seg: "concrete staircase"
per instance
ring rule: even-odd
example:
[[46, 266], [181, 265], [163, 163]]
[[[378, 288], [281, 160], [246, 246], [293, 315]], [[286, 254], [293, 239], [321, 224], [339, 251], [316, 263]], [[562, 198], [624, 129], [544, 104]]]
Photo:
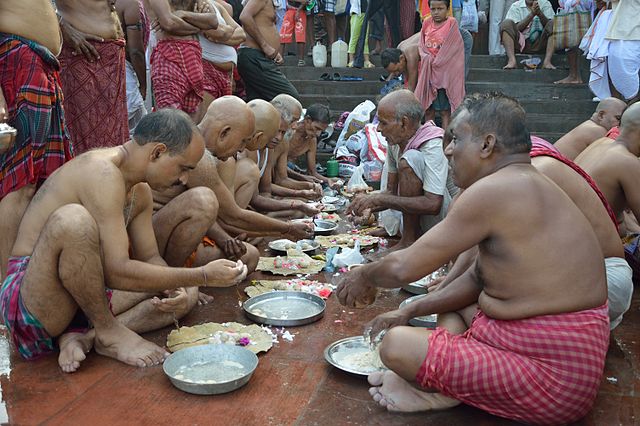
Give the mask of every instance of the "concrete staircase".
[[[552, 62], [559, 68], [555, 70], [535, 70], [529, 73], [522, 69], [512, 70], [502, 70], [506, 58], [484, 55], [472, 55], [471, 66], [466, 85], [467, 93], [493, 91], [500, 91], [519, 100], [527, 112], [527, 121], [531, 132], [552, 142], [589, 117], [595, 108], [591, 93], [586, 85], [556, 85], [552, 83], [564, 77], [569, 73], [565, 55], [555, 55]], [[335, 118], [344, 111], [349, 111], [366, 98], [375, 102], [384, 83], [379, 81], [380, 74], [387, 74], [380, 66], [379, 56], [372, 58], [377, 67], [373, 69], [332, 68], [296, 67], [296, 57], [287, 56], [282, 70], [301, 93], [301, 101], [305, 107], [317, 102], [328, 105]], [[342, 76], [353, 76], [362, 77], [364, 81], [318, 81], [323, 72], [332, 75], [337, 72]], [[585, 61], [581, 66], [583, 80], [588, 82], [588, 68]], [[519, 55], [517, 61], [529, 57], [528, 55]]]

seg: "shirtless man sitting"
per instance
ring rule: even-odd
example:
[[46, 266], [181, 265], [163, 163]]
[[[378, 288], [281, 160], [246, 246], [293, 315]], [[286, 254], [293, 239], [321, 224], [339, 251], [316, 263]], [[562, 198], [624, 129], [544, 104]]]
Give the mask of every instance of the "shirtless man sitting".
[[[527, 423], [567, 423], [580, 419], [591, 409], [601, 380], [609, 339], [605, 271], [598, 240], [590, 224], [566, 194], [530, 165], [529, 151], [531, 143], [522, 114], [501, 98], [490, 97], [465, 102], [451, 126], [454, 137], [447, 150], [453, 157], [454, 181], [463, 190], [445, 219], [408, 248], [388, 255], [381, 261], [363, 266], [343, 275], [337, 293], [340, 301], [349, 306], [366, 301], [377, 287], [394, 287], [414, 281], [435, 270], [450, 259], [475, 246], [479, 248], [477, 260], [466, 272], [444, 289], [434, 292], [429, 310], [437, 312], [451, 312], [477, 301], [480, 306], [464, 335], [455, 335], [442, 328], [431, 330], [409, 327], [394, 327], [387, 332], [380, 348], [381, 359], [391, 371], [369, 375], [373, 399], [391, 411], [417, 411], [448, 408], [463, 402], [499, 416]], [[436, 389], [439, 393], [424, 392], [411, 386], [414, 379], [422, 389]]]
[[391, 209], [401, 212], [397, 214], [399, 221], [402, 216], [402, 238], [392, 249], [396, 250], [408, 247], [425, 232], [443, 219], [451, 199], [447, 186], [448, 164], [442, 146], [443, 130], [430, 121], [421, 126], [424, 109], [414, 94], [407, 90], [398, 90], [386, 95], [378, 104], [378, 131], [386, 138], [388, 145], [387, 153], [388, 179], [386, 191], [380, 193], [358, 195], [348, 207], [347, 212], [359, 217], [368, 218], [371, 213]]
[[[305, 224], [280, 221], [240, 207], [235, 200], [234, 192], [225, 185], [225, 180], [220, 176], [217, 165], [221, 162], [225, 162], [244, 149], [254, 136], [255, 120], [253, 114], [242, 100], [234, 96], [227, 96], [214, 100], [210, 105], [204, 118], [199, 126], [205, 140], [207, 150], [195, 170], [190, 171], [186, 185], [178, 185], [161, 193], [154, 192], [154, 201], [159, 214], [165, 205], [182, 194], [195, 194], [189, 201], [182, 198], [175, 205], [180, 216], [190, 215], [189, 210], [206, 211], [208, 202], [190, 189], [200, 187], [205, 187], [213, 191], [217, 200], [218, 210], [215, 223], [207, 229], [205, 238], [198, 232], [193, 232], [192, 237], [203, 240], [189, 260], [195, 266], [223, 256], [233, 260], [242, 259], [246, 262], [248, 269], [252, 271], [257, 264], [259, 253], [252, 245], [246, 243], [235, 237], [285, 236], [296, 239], [306, 238], [312, 235], [312, 230]], [[172, 219], [164, 232], [169, 236], [176, 223]]]
[[601, 100], [598, 104], [594, 113], [590, 118], [573, 129], [557, 141], [554, 145], [563, 155], [571, 160], [573, 160], [593, 142], [606, 136], [609, 131], [614, 127], [619, 125], [621, 115], [626, 107], [626, 105], [622, 100], [611, 97]]
[[289, 162], [295, 162], [300, 156], [305, 155], [307, 164], [307, 174], [314, 180], [328, 185], [335, 186], [336, 179], [328, 178], [319, 174], [316, 168], [316, 159], [318, 139], [320, 135], [327, 127], [330, 121], [330, 110], [326, 105], [318, 104], [314, 104], [307, 108], [303, 121], [297, 127], [290, 140], [287, 153]]
[[[246, 275], [246, 267], [240, 262], [216, 261], [195, 269], [169, 267], [160, 255], [153, 231], [151, 189], [165, 189], [185, 182], [189, 170], [194, 169], [204, 152], [204, 140], [187, 115], [175, 110], [164, 110], [147, 116], [139, 123], [133, 139], [118, 147], [89, 152], [67, 163], [50, 176], [34, 197], [25, 214], [9, 262], [9, 271], [0, 291], [0, 309], [15, 346], [24, 358], [33, 359], [54, 350], [56, 339], [60, 349], [59, 363], [65, 373], [75, 371], [92, 346], [101, 354], [131, 365], [143, 367], [160, 364], [168, 353], [136, 334], [171, 324], [176, 316], [185, 314], [195, 303], [180, 286], [208, 286], [240, 282]], [[110, 313], [110, 290], [154, 294], [172, 289], [170, 303], [156, 303], [160, 314], [151, 319], [147, 303], [125, 306], [114, 302]], [[94, 327], [78, 332], [74, 317], [83, 313]]]
[[[252, 100], [248, 105], [256, 118], [256, 130], [259, 134], [248, 144], [244, 154], [245, 158], [239, 160], [236, 172], [236, 183], [246, 176], [251, 176], [253, 180], [251, 187], [253, 191], [249, 199], [249, 204], [256, 210], [267, 214], [272, 217], [285, 218], [300, 218], [305, 216], [314, 216], [319, 210], [299, 199], [277, 199], [272, 196], [271, 187], [260, 187], [262, 176], [272, 171], [267, 171], [268, 161], [268, 153], [276, 148], [281, 142], [290, 125], [291, 116], [286, 110], [280, 111], [270, 103], [260, 99]], [[299, 190], [298, 195], [304, 198], [305, 193]], [[243, 205], [236, 195], [239, 206]], [[245, 162], [249, 165], [243, 168]]]
[[290, 115], [289, 127], [282, 140], [274, 149], [270, 150], [269, 158], [265, 174], [261, 180], [260, 192], [269, 192], [275, 196], [302, 198], [312, 200], [322, 197], [322, 191], [321, 180], [309, 175], [305, 175], [292, 170], [288, 166], [288, 154], [291, 140], [297, 128], [302, 125], [300, 121], [303, 111], [302, 106], [298, 100], [289, 95], [281, 94], [274, 98], [271, 102], [280, 112], [282, 116]]

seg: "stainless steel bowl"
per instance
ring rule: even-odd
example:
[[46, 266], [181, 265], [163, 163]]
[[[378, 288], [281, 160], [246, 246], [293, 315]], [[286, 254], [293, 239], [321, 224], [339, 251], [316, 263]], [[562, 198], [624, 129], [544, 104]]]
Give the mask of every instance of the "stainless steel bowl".
[[[258, 364], [258, 358], [254, 353], [240, 346], [221, 344], [209, 344], [182, 349], [172, 354], [164, 361], [163, 369], [173, 385], [182, 391], [194, 394], [204, 395], [221, 394], [233, 391], [245, 385], [250, 379]], [[214, 383], [210, 383], [213, 379]]]
[[[416, 317], [409, 320], [409, 324], [416, 327], [422, 327], [431, 329], [435, 329], [437, 325], [437, 314], [425, 315], [427, 316]], [[425, 294], [413, 296], [403, 301], [398, 307], [401, 308], [422, 298], [426, 296]]]
[[308, 293], [292, 291], [276, 291], [258, 295], [246, 300], [243, 305], [244, 312], [252, 321], [263, 324], [278, 326], [296, 326], [308, 324], [317, 321], [323, 317], [326, 306], [325, 301], [318, 296]]
[[314, 222], [315, 235], [328, 235], [337, 229], [338, 225], [337, 223], [330, 221], [315, 219]]

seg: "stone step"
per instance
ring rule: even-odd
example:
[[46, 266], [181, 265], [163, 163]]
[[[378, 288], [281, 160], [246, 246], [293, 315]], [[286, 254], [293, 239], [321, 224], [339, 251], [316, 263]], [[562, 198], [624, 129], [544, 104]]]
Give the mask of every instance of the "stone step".
[[530, 132], [535, 134], [542, 133], [558, 133], [565, 134], [589, 118], [590, 114], [561, 114], [557, 115], [549, 114], [542, 114], [528, 113], [526, 118], [527, 126]]
[[[595, 109], [596, 103], [588, 99], [577, 100], [573, 99], [554, 100], [550, 99], [537, 100], [531, 99], [525, 99], [519, 101], [527, 113], [546, 114], [555, 114], [566, 113], [591, 115]], [[369, 97], [360, 95], [329, 96], [317, 94], [312, 95], [300, 94], [300, 102], [306, 107], [315, 103], [322, 103], [328, 106], [332, 111], [350, 111]]]
[[[506, 63], [506, 56], [494, 55], [496, 56], [484, 55], [471, 55], [471, 67], [482, 68], [494, 68], [501, 69]], [[552, 58], [552, 63], [557, 67], [568, 67], [567, 55], [563, 54], [554, 54]], [[519, 62], [530, 57], [538, 57], [542, 60], [544, 57], [544, 53], [539, 54], [534, 54], [530, 55], [526, 54], [520, 54], [516, 55], [516, 59], [520, 67], [522, 67]], [[294, 55], [287, 55], [284, 59], [284, 66], [297, 66], [298, 58]], [[371, 62], [376, 66], [381, 68], [381, 64], [380, 55], [370, 57]], [[308, 56], [304, 58], [306, 63], [305, 67], [298, 67], [301, 68], [313, 68], [313, 62], [311, 57]], [[330, 68], [330, 60], [327, 63]], [[586, 64], [586, 60], [582, 61]]]
[[[470, 81], [466, 85], [467, 94], [481, 92], [498, 91], [521, 100], [592, 100], [592, 95], [586, 85], [558, 85], [551, 83], [541, 83], [501, 82], [503, 83]], [[346, 93], [350, 96], [367, 97], [374, 101], [383, 85], [383, 82], [359, 81], [345, 81], [335, 82], [300, 80], [291, 80], [292, 84], [301, 92], [307, 96], [314, 95], [322, 95], [327, 98], [334, 97], [344, 98]], [[335, 109], [332, 104], [330, 108]]]

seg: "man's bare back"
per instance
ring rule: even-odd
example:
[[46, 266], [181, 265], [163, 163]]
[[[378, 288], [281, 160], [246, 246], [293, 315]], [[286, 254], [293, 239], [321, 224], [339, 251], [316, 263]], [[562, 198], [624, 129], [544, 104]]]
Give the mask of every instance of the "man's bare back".
[[402, 42], [397, 47], [402, 51], [406, 61], [406, 80], [408, 83], [408, 89], [414, 91], [418, 80], [418, 70], [420, 59], [419, 53], [420, 31]]
[[594, 230], [605, 258], [612, 257], [624, 258], [624, 252], [614, 224], [608, 214], [606, 209], [597, 195], [582, 176], [560, 161], [551, 157], [543, 156], [532, 158], [532, 163], [535, 168], [554, 182], [567, 194], [585, 216]]
[[[60, 53], [62, 41], [57, 18], [54, 10], [49, 0], [5, 0], [0, 3], [0, 32], [11, 34], [15, 34], [34, 41], [46, 47], [56, 56]], [[33, 12], [38, 10], [38, 14]]]
[[106, 39], [118, 39], [124, 37], [115, 7], [115, 1], [107, 0], [58, 0], [56, 4], [65, 21], [79, 31]]
[[593, 142], [596, 140], [605, 136], [607, 132], [605, 128], [597, 124], [591, 120], [587, 120], [566, 134], [555, 143], [554, 145], [563, 155], [571, 160], [573, 160]]

